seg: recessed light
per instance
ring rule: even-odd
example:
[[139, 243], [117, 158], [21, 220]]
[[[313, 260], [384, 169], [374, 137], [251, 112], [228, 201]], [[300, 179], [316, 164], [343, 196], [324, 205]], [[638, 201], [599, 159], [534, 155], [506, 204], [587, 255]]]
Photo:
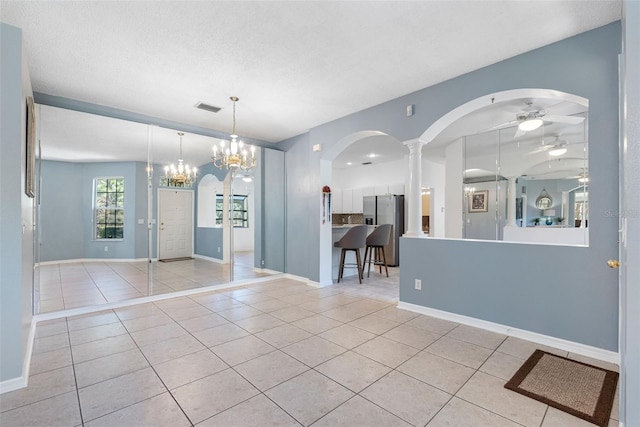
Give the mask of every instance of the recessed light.
[[348, 166], [352, 165], [352, 162], [347, 162], [347, 164]]
[[371, 153], [367, 155], [367, 157], [372, 158], [378, 157], [378, 154], [374, 153]]

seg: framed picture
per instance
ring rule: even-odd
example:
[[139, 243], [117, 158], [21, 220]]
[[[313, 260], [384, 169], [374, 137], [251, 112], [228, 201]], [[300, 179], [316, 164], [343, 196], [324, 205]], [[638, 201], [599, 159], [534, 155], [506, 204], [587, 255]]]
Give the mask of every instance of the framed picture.
[[483, 190], [481, 191], [477, 191], [469, 196], [469, 201], [468, 212], [473, 213], [488, 212], [488, 206], [489, 190]]
[[25, 192], [28, 197], [33, 198], [35, 197], [35, 167], [36, 135], [36, 123], [35, 109], [33, 97], [29, 96], [27, 99], [26, 136], [26, 163], [25, 186]]

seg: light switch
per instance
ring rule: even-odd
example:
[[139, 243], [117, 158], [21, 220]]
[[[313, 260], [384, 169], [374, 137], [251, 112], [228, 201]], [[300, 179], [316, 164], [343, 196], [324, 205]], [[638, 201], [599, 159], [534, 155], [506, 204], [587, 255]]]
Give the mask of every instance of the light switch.
[[138, 224], [143, 225], [144, 223], [144, 219], [138, 219]]

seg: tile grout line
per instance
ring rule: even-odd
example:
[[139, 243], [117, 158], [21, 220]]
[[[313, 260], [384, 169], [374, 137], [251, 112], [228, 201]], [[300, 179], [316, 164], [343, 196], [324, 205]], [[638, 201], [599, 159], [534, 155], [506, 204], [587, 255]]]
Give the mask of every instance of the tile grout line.
[[73, 347], [72, 349], [68, 325], [68, 318], [65, 318], [65, 324], [66, 324], [69, 343], [70, 348], [69, 349], [71, 357], [71, 366], [73, 371], [75, 388], [78, 405], [78, 410], [79, 412], [81, 425], [84, 426], [84, 420], [81, 402], [79, 394], [79, 390], [75, 366], [73, 352]]

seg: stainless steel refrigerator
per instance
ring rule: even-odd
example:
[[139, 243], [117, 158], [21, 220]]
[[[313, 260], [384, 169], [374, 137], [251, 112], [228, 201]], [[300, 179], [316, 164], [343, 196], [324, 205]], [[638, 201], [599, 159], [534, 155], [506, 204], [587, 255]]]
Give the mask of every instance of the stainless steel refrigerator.
[[399, 238], [404, 232], [404, 196], [400, 195], [386, 195], [384, 196], [368, 196], [363, 198], [363, 209], [365, 224], [375, 225], [392, 224], [392, 234], [389, 245], [384, 248], [388, 266], [399, 266]]

